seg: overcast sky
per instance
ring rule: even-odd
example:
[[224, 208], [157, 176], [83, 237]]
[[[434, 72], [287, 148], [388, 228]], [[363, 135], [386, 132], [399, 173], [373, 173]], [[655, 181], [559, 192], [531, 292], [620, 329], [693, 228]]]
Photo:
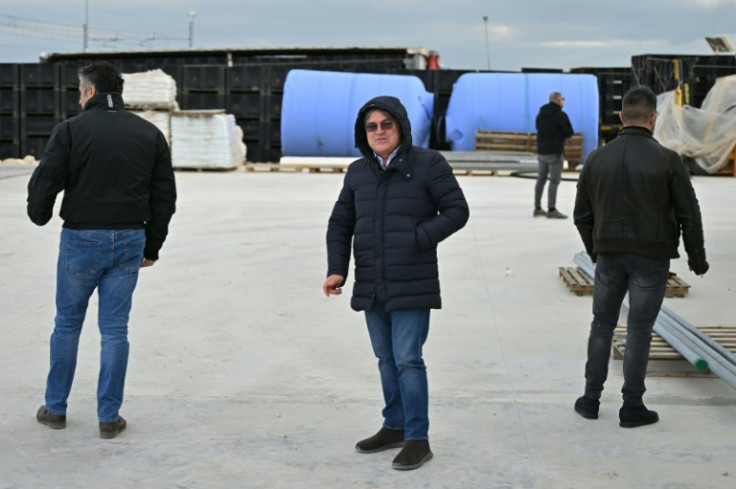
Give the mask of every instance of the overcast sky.
[[[712, 54], [704, 37], [725, 36], [736, 47], [736, 0], [370, 0], [366, 1], [336, 0], [89, 0], [89, 50], [186, 49], [189, 45], [190, 10], [195, 12], [193, 42], [195, 48], [323, 47], [372, 46], [408, 47], [419, 46], [438, 51], [442, 67], [453, 69], [504, 70], [519, 71], [522, 67], [568, 69], [578, 67], [627, 67], [633, 54]], [[42, 52], [82, 52], [86, 0], [0, 0], [0, 62], [37, 62]]]

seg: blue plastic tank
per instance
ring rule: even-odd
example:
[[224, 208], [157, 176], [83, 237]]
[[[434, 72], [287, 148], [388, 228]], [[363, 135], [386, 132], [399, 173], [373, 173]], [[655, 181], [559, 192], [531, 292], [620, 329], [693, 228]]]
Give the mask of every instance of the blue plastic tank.
[[426, 91], [422, 81], [415, 76], [366, 74], [302, 70], [294, 69], [289, 71], [285, 81], [281, 117], [281, 143], [283, 156], [361, 156], [355, 145], [354, 126], [359, 109], [371, 98], [381, 95], [391, 95], [399, 98], [406, 108], [412, 127], [413, 145], [427, 147], [429, 143], [434, 101], [433, 94]]
[[598, 146], [599, 102], [598, 86], [596, 76], [589, 74], [524, 73], [468, 73], [459, 77], [453, 87], [446, 114], [446, 139], [454, 151], [474, 151], [475, 131], [479, 129], [502, 131], [536, 133], [535, 120], [540, 107], [548, 103], [550, 92], [561, 92], [565, 98], [564, 110], [569, 117], [574, 131], [583, 134], [582, 162]]

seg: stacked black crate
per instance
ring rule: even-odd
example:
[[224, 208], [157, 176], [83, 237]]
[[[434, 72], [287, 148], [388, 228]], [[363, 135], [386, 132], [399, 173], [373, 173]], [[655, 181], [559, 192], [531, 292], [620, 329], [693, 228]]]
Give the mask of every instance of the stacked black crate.
[[21, 154], [33, 156], [37, 159], [41, 158], [47, 142], [55, 126], [61, 121], [60, 100], [60, 67], [55, 64], [21, 64], [19, 69], [20, 83], [20, 132]]
[[59, 65], [60, 73], [60, 102], [61, 116], [62, 120], [75, 116], [83, 110], [79, 104], [80, 95], [79, 88], [78, 67], [74, 64], [64, 64]]
[[182, 78], [181, 85], [181, 93], [179, 97], [179, 102], [181, 110], [204, 110], [225, 109], [225, 67], [214, 65], [186, 65], [181, 67]]
[[678, 55], [674, 54], [658, 55], [648, 54], [644, 55], [632, 56], [632, 82], [633, 86], [646, 85], [658, 94], [679, 88], [681, 91], [683, 104], [694, 105], [691, 90], [691, 84], [694, 78], [693, 68], [697, 62], [697, 57], [690, 55]]
[[711, 55], [709, 56], [699, 56], [693, 68], [693, 76], [691, 80], [692, 105], [699, 108], [710, 90], [713, 86], [718, 78], [731, 75], [736, 74], [736, 60], [734, 56], [726, 55]]
[[570, 69], [570, 73], [588, 73], [596, 76], [599, 94], [599, 143], [607, 142], [615, 138], [622, 126], [620, 115], [623, 96], [632, 87], [632, 71], [630, 67], [583, 67]]
[[20, 145], [19, 112], [20, 107], [19, 100], [19, 66], [16, 64], [0, 64], [0, 160], [20, 157]]
[[256, 62], [249, 64], [232, 66], [227, 69], [227, 85], [226, 112], [235, 116], [237, 125], [243, 130], [243, 140], [247, 149], [246, 160], [252, 162], [278, 162], [281, 156], [281, 108], [283, 97], [284, 81], [291, 67]]

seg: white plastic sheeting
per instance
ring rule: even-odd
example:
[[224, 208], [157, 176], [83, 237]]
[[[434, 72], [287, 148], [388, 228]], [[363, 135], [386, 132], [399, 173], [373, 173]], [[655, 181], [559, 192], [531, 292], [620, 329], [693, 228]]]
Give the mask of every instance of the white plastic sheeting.
[[139, 73], [123, 74], [124, 83], [122, 96], [126, 107], [145, 109], [159, 109], [178, 110], [178, 105], [176, 101], [177, 92], [175, 79], [159, 69]]
[[204, 169], [233, 169], [242, 164], [245, 158], [245, 146], [242, 142], [242, 130], [236, 125], [234, 116], [218, 110], [212, 111], [188, 111], [172, 112], [171, 117], [171, 137], [172, 163], [175, 168]]
[[654, 136], [660, 143], [684, 156], [691, 157], [702, 169], [711, 174], [723, 169], [727, 164], [736, 144], [736, 75], [718, 79], [705, 98], [700, 109], [688, 105], [678, 106], [675, 102], [674, 91], [666, 92], [659, 95], [657, 104], [658, 116], [654, 132]]

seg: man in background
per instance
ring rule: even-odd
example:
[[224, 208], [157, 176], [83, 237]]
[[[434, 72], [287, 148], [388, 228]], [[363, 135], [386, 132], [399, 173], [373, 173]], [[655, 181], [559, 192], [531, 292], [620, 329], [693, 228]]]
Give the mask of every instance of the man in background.
[[[566, 219], [567, 216], [558, 211], [556, 207], [557, 190], [560, 182], [564, 159], [564, 152], [565, 140], [573, 135], [573, 129], [567, 115], [562, 109], [565, 100], [560, 92], [552, 92], [549, 97], [549, 103], [542, 106], [536, 118], [537, 140], [538, 175], [535, 188], [534, 217], [545, 217], [553, 219]], [[549, 183], [547, 198], [547, 212], [542, 207], [542, 196], [546, 182], [549, 177]]]
[[653, 138], [652, 133], [656, 120], [656, 96], [648, 87], [635, 87], [624, 95], [621, 117], [624, 127], [615, 139], [589, 156], [579, 177], [574, 213], [574, 220], [587, 251], [596, 264], [593, 303], [593, 316], [588, 343], [588, 357], [585, 369], [585, 392], [574, 404], [575, 411], [586, 419], [597, 419], [601, 394], [607, 375], [612, 339], [625, 295], [629, 294], [626, 347], [623, 363], [623, 405], [619, 411], [620, 427], [635, 427], [656, 423], [660, 417], [644, 405], [645, 379], [653, 327], [665, 294], [671, 258], [678, 258], [679, 237], [682, 232], [689, 268], [697, 275], [705, 274], [709, 267], [705, 254], [700, 208], [686, 168], [678, 154], [662, 146]]
[[39, 165], [33, 173], [28, 186], [28, 215], [35, 224], [44, 225], [50, 220], [57, 194], [64, 190], [60, 213], [63, 223], [57, 269], [55, 328], [50, 340], [50, 368], [46, 383], [45, 404], [37, 411], [37, 420], [53, 429], [66, 428], [67, 401], [75, 373], [79, 339], [90, 296], [97, 289], [99, 297], [98, 323], [101, 336], [101, 353], [97, 396], [100, 437], [112, 439], [126, 428], [126, 420], [118, 414], [122, 403], [129, 351], [128, 320], [140, 267], [154, 266], [167, 235], [169, 222], [175, 210], [176, 190], [169, 149], [163, 134], [152, 124], [123, 109], [123, 77], [113, 65], [101, 61], [79, 69], [80, 114], [57, 125], [51, 136]]

